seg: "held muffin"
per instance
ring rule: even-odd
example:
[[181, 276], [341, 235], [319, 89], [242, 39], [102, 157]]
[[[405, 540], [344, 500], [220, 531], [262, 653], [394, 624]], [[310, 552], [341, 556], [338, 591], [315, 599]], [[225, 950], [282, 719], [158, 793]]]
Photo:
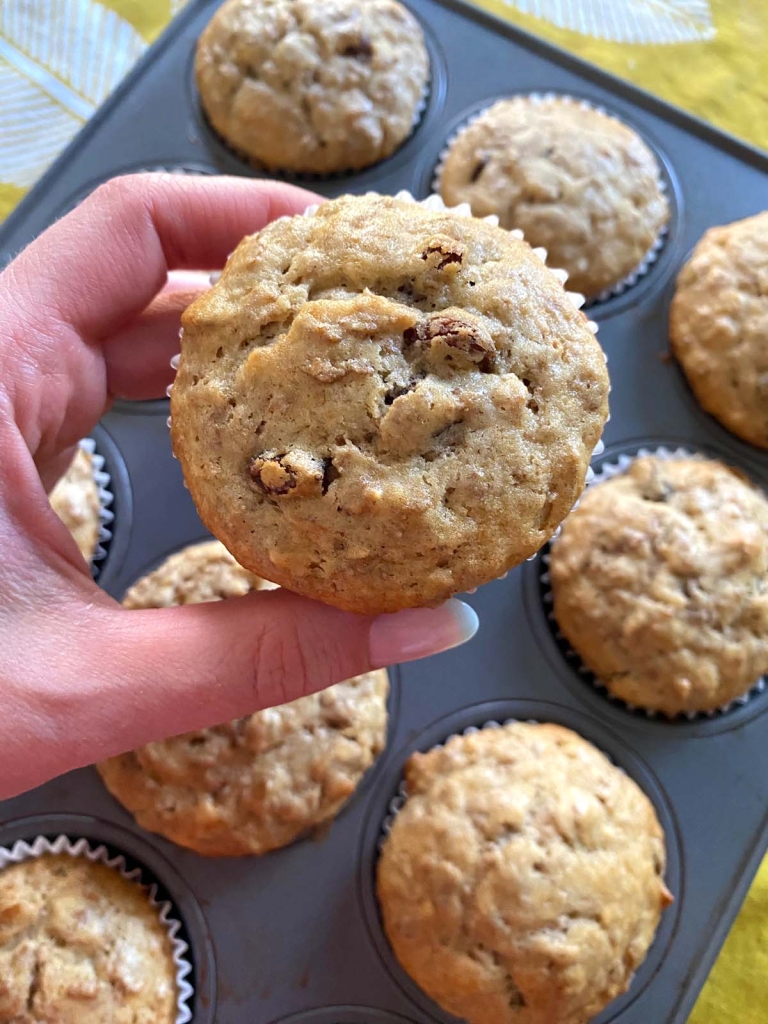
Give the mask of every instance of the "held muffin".
[[492, 224], [396, 198], [368, 195], [325, 202], [314, 215], [282, 219], [242, 242], [228, 262], [220, 281], [184, 313], [180, 365], [171, 396], [173, 446], [202, 519], [243, 566], [294, 591], [352, 611], [374, 614], [438, 602], [503, 574], [537, 550], [551, 536], [582, 490], [591, 454], [607, 417], [608, 379], [604, 356], [584, 315], [528, 245]]
[[665, 459], [648, 456], [635, 459], [623, 474], [590, 487], [552, 547], [550, 570], [556, 621], [572, 647], [610, 692], [632, 705], [673, 715], [716, 709], [749, 690], [768, 669], [768, 499], [733, 469], [715, 461], [698, 458]]
[[679, 361], [700, 404], [727, 428], [745, 440], [763, 448], [768, 448], [768, 211], [756, 216], [707, 231], [678, 277], [676, 292], [671, 306], [670, 333], [673, 352]]
[[93, 459], [90, 453], [79, 447], [65, 474], [56, 484], [49, 497], [53, 509], [71, 533], [85, 560], [90, 563], [95, 553], [98, 541], [100, 504], [99, 491], [94, 475]]
[[177, 1016], [176, 967], [168, 934], [142, 889], [107, 866], [79, 857], [50, 854], [25, 860], [0, 870], [0, 1021], [22, 1024], [45, 1021], [66, 1024], [172, 1024]]
[[213, 127], [243, 156], [269, 169], [324, 174], [367, 167], [392, 154], [411, 133], [425, 96], [429, 73], [429, 60], [420, 25], [407, 9], [394, 0], [227, 0], [204, 31], [198, 43], [195, 71], [202, 104]]
[[468, 202], [476, 216], [498, 214], [502, 227], [522, 229], [529, 244], [547, 248], [549, 265], [569, 271], [569, 286], [591, 298], [619, 283], [642, 264], [669, 219], [668, 205], [660, 185], [659, 167], [653, 154], [635, 132], [612, 117], [567, 98], [516, 97], [497, 102], [466, 127], [451, 144], [440, 172], [439, 190], [448, 205]]
[[513, 723], [457, 737], [425, 754], [413, 754], [406, 766], [407, 801], [394, 820], [378, 861], [377, 888], [386, 934], [402, 967], [425, 992], [446, 1011], [473, 1024], [584, 1024], [629, 986], [652, 941], [663, 909], [672, 899], [663, 881], [666, 855], [663, 833], [652, 805], [636, 784], [587, 741], [558, 725]]
[[[109, 790], [136, 818], [143, 827], [206, 856], [258, 855], [288, 844], [339, 813], [386, 744], [388, 679], [384, 670], [364, 674], [283, 706], [262, 711], [225, 724], [158, 742], [99, 764], [98, 769]], [[212, 542], [186, 548], [128, 591], [124, 603], [131, 608], [162, 607], [235, 597], [264, 584], [236, 564], [220, 543]]]

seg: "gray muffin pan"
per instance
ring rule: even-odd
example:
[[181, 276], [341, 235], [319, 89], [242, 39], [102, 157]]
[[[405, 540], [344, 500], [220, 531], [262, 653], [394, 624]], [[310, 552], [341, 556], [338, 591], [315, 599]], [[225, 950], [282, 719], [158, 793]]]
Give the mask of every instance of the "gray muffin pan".
[[[189, 935], [195, 968], [196, 1024], [423, 1024], [452, 1021], [399, 970], [382, 932], [374, 891], [374, 871], [382, 824], [409, 752], [429, 747], [466, 727], [511, 718], [550, 720], [572, 727], [603, 749], [643, 787], [655, 804], [667, 834], [669, 857], [667, 881], [677, 900], [665, 914], [656, 941], [628, 992], [599, 1015], [599, 1024], [683, 1024], [768, 845], [768, 693], [762, 692], [721, 715], [671, 722], [648, 718], [604, 697], [566, 654], [549, 618], [542, 555], [468, 598], [480, 614], [481, 632], [465, 647], [394, 672], [389, 747], [331, 829], [263, 858], [209, 861], [141, 831], [103, 788], [94, 769], [81, 770], [0, 805], [0, 842], [60, 831], [102, 839], [144, 866], [174, 898]], [[717, 455], [768, 485], [768, 457], [725, 431], [699, 408], [677, 366], [667, 358], [667, 314], [676, 271], [706, 228], [755, 213], [768, 204], [767, 156], [457, 0], [406, 0], [425, 27], [432, 61], [431, 91], [423, 119], [396, 155], [363, 173], [316, 180], [312, 186], [327, 196], [371, 190], [427, 195], [438, 155], [457, 125], [498, 96], [535, 91], [567, 93], [603, 106], [639, 131], [659, 155], [673, 212], [666, 244], [649, 272], [625, 294], [590, 307], [609, 361], [613, 390], [604, 459], [645, 446], [680, 445]], [[103, 180], [120, 173], [153, 168], [261, 176], [231, 153], [205, 124], [191, 74], [195, 41], [216, 6], [211, 0], [193, 0], [0, 230], [0, 250], [8, 259]], [[114, 597], [172, 551], [206, 536], [171, 453], [166, 423], [167, 402], [117, 403], [93, 435], [112, 475], [114, 536], [99, 579]]]

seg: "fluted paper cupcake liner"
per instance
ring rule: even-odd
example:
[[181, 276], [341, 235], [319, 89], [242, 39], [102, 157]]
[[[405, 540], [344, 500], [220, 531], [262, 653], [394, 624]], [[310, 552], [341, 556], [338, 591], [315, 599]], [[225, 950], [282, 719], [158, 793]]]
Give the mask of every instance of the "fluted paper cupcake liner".
[[0, 871], [13, 864], [48, 855], [68, 855], [74, 858], [83, 857], [93, 863], [100, 863], [119, 873], [122, 878], [140, 887], [144, 892], [150, 905], [156, 910], [160, 921], [167, 934], [172, 949], [177, 995], [177, 1010], [175, 1024], [188, 1024], [192, 1019], [191, 1001], [194, 991], [188, 979], [192, 972], [188, 945], [180, 935], [182, 928], [181, 921], [174, 916], [174, 907], [170, 901], [158, 898], [157, 887], [154, 883], [146, 884], [142, 882], [142, 869], [137, 866], [130, 869], [123, 854], [110, 855], [106, 845], [99, 843], [94, 845], [85, 837], [73, 838], [60, 833], [54, 840], [41, 835], [31, 840], [18, 840], [9, 847], [0, 847]]
[[86, 438], [80, 441], [80, 447], [89, 454], [92, 460], [94, 480], [98, 489], [99, 505], [99, 529], [96, 548], [91, 563], [92, 574], [96, 577], [100, 568], [99, 563], [106, 558], [108, 545], [112, 535], [110, 527], [114, 519], [114, 515], [110, 507], [113, 501], [113, 495], [110, 489], [111, 479], [107, 471], [104, 457], [97, 451], [95, 442], [90, 438]]
[[[555, 99], [595, 111], [626, 127], [625, 123], [600, 105], [566, 94], [550, 92], [543, 93], [533, 92], [527, 93], [513, 94], [507, 97], [499, 97], [463, 121], [449, 137], [439, 155], [433, 176], [432, 187], [436, 193], [440, 193], [442, 176], [449, 151], [462, 133], [480, 118], [501, 99], [526, 99], [535, 104]], [[664, 225], [644, 257], [636, 267], [619, 280], [585, 302], [589, 308], [623, 294], [637, 283], [648, 271], [656, 261], [666, 242], [668, 231], [668, 225]], [[666, 195], [667, 185], [656, 160], [657, 184], [660, 191]]]
[[[718, 717], [745, 705], [768, 687], [768, 677], [762, 676], [744, 693], [713, 709], [702, 711], [686, 711], [674, 716], [669, 716], [660, 711], [632, 704], [613, 694], [601, 680], [587, 667], [559, 628], [554, 611], [554, 599], [551, 587], [550, 566], [550, 544], [542, 551], [540, 580], [541, 594], [547, 617], [559, 646], [581, 677], [611, 703], [650, 720], [674, 721], [703, 721]], [[619, 454], [614, 461], [605, 462], [594, 474], [588, 486], [592, 486], [622, 475], [637, 458], [650, 456], [669, 461], [682, 458], [706, 459], [700, 451], [682, 446], [672, 448], [662, 445], [655, 447], [641, 447], [633, 455]], [[560, 532], [559, 528], [553, 537], [554, 542]]]

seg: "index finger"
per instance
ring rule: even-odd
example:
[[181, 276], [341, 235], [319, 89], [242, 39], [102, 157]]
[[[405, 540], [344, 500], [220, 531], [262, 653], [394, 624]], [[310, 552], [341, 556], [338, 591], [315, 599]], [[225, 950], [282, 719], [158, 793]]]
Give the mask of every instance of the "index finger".
[[161, 289], [171, 269], [218, 269], [245, 235], [253, 233], [280, 216], [299, 213], [318, 199], [314, 194], [284, 183], [218, 176], [143, 174], [116, 178], [98, 188], [89, 198], [30, 245], [8, 269], [23, 276], [28, 287], [17, 292], [21, 304], [31, 300], [37, 307], [29, 312], [39, 324], [41, 311], [57, 323], [71, 325], [86, 341], [102, 340], [134, 319]]

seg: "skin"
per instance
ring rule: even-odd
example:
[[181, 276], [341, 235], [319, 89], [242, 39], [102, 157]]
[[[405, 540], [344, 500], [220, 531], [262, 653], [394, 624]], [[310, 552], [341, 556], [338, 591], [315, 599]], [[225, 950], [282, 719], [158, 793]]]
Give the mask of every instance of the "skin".
[[438, 609], [416, 609], [378, 618], [351, 615], [281, 591], [265, 592], [223, 603], [154, 610], [125, 610], [95, 585], [73, 539], [49, 506], [47, 493], [66, 466], [79, 439], [88, 433], [116, 398], [145, 399], [162, 396], [173, 375], [168, 362], [178, 348], [179, 315], [208, 277], [195, 272], [219, 269], [241, 238], [277, 217], [301, 212], [318, 197], [287, 185], [224, 178], [144, 175], [113, 179], [28, 247], [0, 276], [0, 678], [0, 800], [64, 772], [174, 734], [211, 725], [293, 699], [374, 668], [444, 650], [468, 639], [478, 625], [472, 611], [455, 599]]

